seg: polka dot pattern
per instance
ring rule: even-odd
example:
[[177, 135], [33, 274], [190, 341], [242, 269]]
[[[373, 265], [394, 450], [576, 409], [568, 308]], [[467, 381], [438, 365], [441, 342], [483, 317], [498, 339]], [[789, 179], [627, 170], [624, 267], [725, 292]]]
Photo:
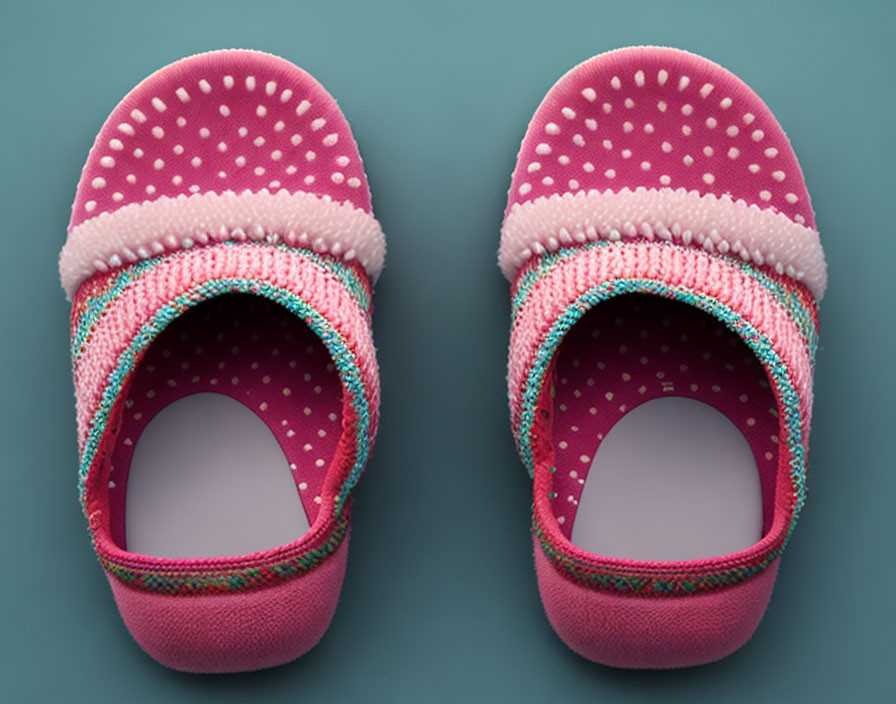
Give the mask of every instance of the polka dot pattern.
[[681, 396], [707, 403], [726, 415], [748, 440], [759, 470], [764, 509], [764, 532], [771, 526], [778, 464], [779, 430], [777, 403], [761, 364], [736, 334], [707, 314], [680, 303], [652, 297], [623, 296], [598, 305], [573, 327], [559, 349], [554, 369], [553, 440], [555, 472], [553, 479], [553, 509], [563, 534], [570, 539], [579, 502], [592, 461], [603, 439], [622, 417], [646, 401], [665, 396]]
[[760, 98], [737, 77], [709, 60], [673, 49], [639, 47], [614, 51], [591, 59], [571, 70], [549, 91], [528, 127], [512, 180], [508, 206], [570, 191], [649, 188], [682, 188], [705, 194], [723, 195], [781, 213], [797, 223], [814, 228], [814, 215], [799, 165], [784, 132]]
[[251, 296], [229, 295], [202, 303], [173, 322], [150, 347], [129, 388], [118, 438], [110, 462], [109, 491], [112, 539], [120, 546], [125, 546], [125, 499], [128, 471], [136, 443], [147, 424], [165, 407], [185, 396], [203, 392], [227, 395], [252, 410], [269, 427], [287, 458], [303, 508], [311, 525], [319, 512], [321, 488], [342, 433], [342, 409], [341, 386], [336, 369], [323, 343], [302, 321], [271, 302]]
[[178, 61], [146, 79], [121, 101], [101, 129], [81, 177], [70, 223], [70, 230], [86, 220], [131, 204], [166, 197], [174, 198], [195, 193], [234, 191], [303, 191], [347, 203], [369, 214], [372, 206], [361, 159], [349, 127], [335, 101], [313, 77], [287, 61], [259, 52], [238, 50], [202, 54]]

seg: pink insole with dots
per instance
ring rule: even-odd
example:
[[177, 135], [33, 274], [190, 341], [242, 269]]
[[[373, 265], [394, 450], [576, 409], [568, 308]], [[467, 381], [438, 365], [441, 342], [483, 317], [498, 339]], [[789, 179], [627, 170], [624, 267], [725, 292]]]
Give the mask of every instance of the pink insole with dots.
[[[553, 441], [556, 471], [554, 477], [554, 513], [565, 536], [570, 539], [589, 469], [602, 440], [627, 413], [654, 398], [684, 397], [708, 404], [728, 418], [749, 443], [758, 469], [762, 495], [764, 533], [770, 528], [778, 460], [778, 414], [776, 401], [761, 363], [736, 334], [700, 310], [676, 302], [651, 296], [627, 295], [602, 303], [587, 313], [569, 332], [558, 350], [553, 373], [554, 397]], [[640, 506], [633, 507], [633, 520], [649, 520]]]
[[297, 317], [276, 304], [253, 296], [233, 294], [206, 301], [172, 322], [151, 345], [134, 376], [125, 401], [125, 409], [111, 461], [109, 489], [112, 539], [121, 547], [127, 547], [125, 512], [128, 475], [134, 450], [146, 426], [167, 406], [185, 397], [202, 393], [223, 394], [246, 406], [267, 425], [285, 455], [309, 523], [313, 525], [321, 499], [320, 490], [342, 432], [342, 387], [330, 355], [319, 338]]

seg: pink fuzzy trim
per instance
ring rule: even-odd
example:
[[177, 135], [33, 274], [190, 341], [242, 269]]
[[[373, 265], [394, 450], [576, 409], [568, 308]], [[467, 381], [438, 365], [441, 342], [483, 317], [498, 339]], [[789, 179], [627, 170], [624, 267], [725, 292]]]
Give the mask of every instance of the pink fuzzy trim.
[[503, 225], [499, 259], [502, 271], [511, 281], [528, 259], [545, 251], [601, 239], [612, 240], [634, 238], [666, 240], [738, 256], [745, 260], [772, 266], [777, 270], [805, 283], [818, 300], [822, 297], [826, 286], [826, 264], [817, 231], [798, 223], [781, 213], [723, 195], [667, 188], [653, 189], [639, 187], [633, 191], [625, 187], [620, 192], [592, 190], [557, 194], [522, 203], [515, 203], [510, 209]]
[[338, 203], [328, 197], [302, 192], [290, 193], [282, 189], [275, 194], [263, 189], [255, 193], [226, 191], [221, 194], [210, 192], [172, 198], [163, 196], [154, 201], [130, 204], [112, 212], [104, 212], [72, 228], [60, 258], [60, 277], [70, 299], [81, 283], [98, 271], [104, 271], [167, 251], [190, 248], [193, 244], [214, 241], [267, 240], [334, 254], [347, 260], [358, 259], [374, 281], [381, 274], [385, 255], [385, 237], [379, 224], [373, 216], [348, 202]]

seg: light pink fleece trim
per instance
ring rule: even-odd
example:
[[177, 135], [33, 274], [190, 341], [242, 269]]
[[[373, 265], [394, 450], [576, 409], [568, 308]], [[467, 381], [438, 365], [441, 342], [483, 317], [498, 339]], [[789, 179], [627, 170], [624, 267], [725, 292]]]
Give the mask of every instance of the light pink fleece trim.
[[786, 310], [777, 302], [766, 288], [723, 257], [710, 255], [704, 251], [660, 243], [633, 241], [589, 249], [583, 249], [537, 282], [523, 304], [511, 333], [508, 379], [511, 392], [511, 411], [513, 428], [519, 426], [521, 410], [521, 389], [534, 363], [537, 350], [547, 332], [562, 313], [588, 289], [620, 279], [649, 279], [706, 294], [729, 306], [769, 337], [790, 372], [804, 408], [808, 427], [811, 403], [811, 359], [797, 327]]
[[325, 316], [343, 337], [355, 356], [371, 396], [369, 400], [372, 410], [378, 407], [379, 386], [374, 347], [366, 315], [341, 281], [325, 269], [308, 260], [301, 252], [249, 245], [223, 246], [218, 245], [189, 250], [162, 263], [139, 277], [126, 288], [99, 320], [80, 357], [75, 360], [74, 372], [79, 445], [82, 450], [90, 424], [110, 375], [117, 364], [120, 355], [140, 329], [158, 309], [182, 293], [206, 281], [227, 278], [257, 279], [289, 289]]
[[512, 205], [503, 225], [499, 257], [500, 267], [510, 281], [530, 257], [559, 248], [602, 239], [640, 238], [666, 240], [738, 256], [744, 260], [768, 265], [806, 284], [818, 299], [822, 298], [826, 284], [826, 266], [817, 231], [793, 221], [784, 214], [723, 195], [680, 189], [640, 187], [634, 190], [624, 188], [617, 192], [596, 190], [560, 193]]
[[198, 243], [233, 240], [258, 240], [277, 241], [359, 261], [374, 281], [382, 272], [385, 254], [385, 239], [382, 229], [373, 215], [355, 207], [349, 202], [337, 203], [328, 197], [302, 192], [290, 193], [283, 189], [275, 194], [263, 189], [257, 193], [211, 192], [175, 197], [163, 196], [154, 201], [134, 203], [89, 219], [72, 228], [60, 259], [60, 276], [70, 299], [81, 283], [95, 273], [156, 255], [167, 250], [186, 249]]

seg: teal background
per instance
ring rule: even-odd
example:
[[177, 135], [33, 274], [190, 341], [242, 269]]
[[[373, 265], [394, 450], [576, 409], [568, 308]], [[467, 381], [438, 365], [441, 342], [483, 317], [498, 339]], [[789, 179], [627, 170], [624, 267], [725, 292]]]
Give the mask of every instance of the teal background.
[[[147, 701], [543, 701], [893, 701], [896, 658], [893, 547], [894, 295], [893, 176], [896, 117], [896, 4], [885, 2], [470, 2], [171, 2], [2, 2], [0, 8], [0, 195], [4, 241], [0, 301], [0, 445], [2, 449], [0, 625], [0, 695], [7, 702]], [[508, 290], [496, 267], [497, 240], [509, 177], [526, 124], [547, 88], [568, 68], [596, 53], [639, 42], [672, 45], [703, 54], [738, 73], [767, 101], [791, 137], [807, 177], [830, 267], [830, 287], [822, 307], [808, 504], [784, 561], [771, 605], [754, 638], [735, 656], [703, 668], [669, 672], [618, 672], [579, 659], [556, 638], [542, 613], [532, 568], [528, 481], [514, 453], [506, 410], [504, 379], [508, 323]], [[57, 282], [56, 264], [81, 166], [98, 128], [121, 96], [153, 70], [190, 53], [232, 46], [264, 49], [309, 69], [339, 99], [359, 142], [390, 249], [376, 299], [375, 329], [382, 369], [382, 425], [377, 448], [359, 488], [347, 581], [333, 625], [320, 646], [294, 664], [261, 673], [213, 678], [169, 672], [145, 656], [127, 635], [94, 557], [75, 491], [76, 443], [67, 340], [67, 304]]]

